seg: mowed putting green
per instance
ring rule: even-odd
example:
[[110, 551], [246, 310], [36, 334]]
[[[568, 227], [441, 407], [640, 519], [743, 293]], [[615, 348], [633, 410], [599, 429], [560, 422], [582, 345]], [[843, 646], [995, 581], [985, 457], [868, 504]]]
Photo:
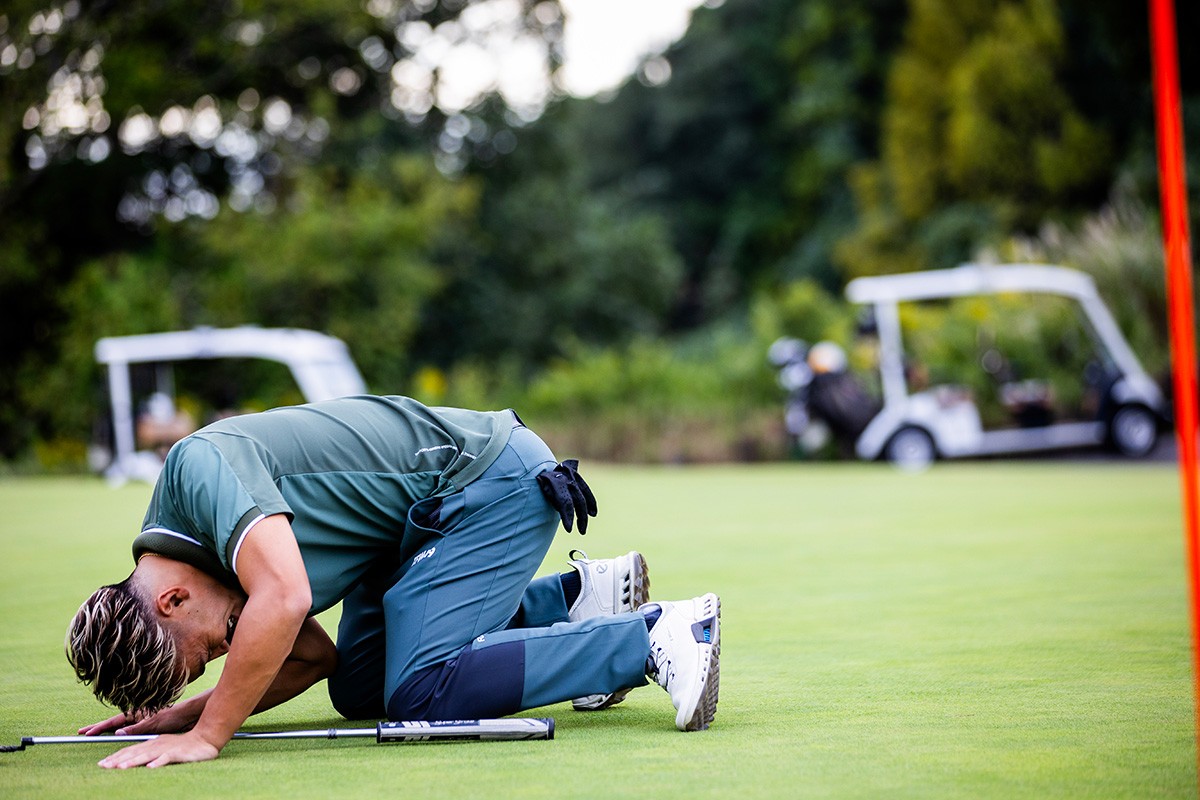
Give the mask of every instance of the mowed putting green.
[[[648, 557], [654, 597], [668, 600], [716, 590], [723, 598], [721, 700], [715, 724], [706, 733], [678, 734], [668, 696], [654, 685], [635, 691], [623, 705], [596, 714], [575, 713], [567, 703], [526, 713], [558, 720], [555, 741], [378, 746], [368, 741], [233, 742], [216, 762], [126, 773], [103, 771], [94, 765], [112, 745], [43, 746], [0, 756], [0, 795], [7, 797], [415, 797], [424, 798], [699, 797], [1097, 797], [1194, 797], [1196, 792], [1190, 633], [1176, 471], [1170, 464], [987, 462], [943, 465], [918, 476], [869, 465], [585, 469], [602, 509], [586, 537], [561, 532], [543, 570], [558, 571], [574, 546], [597, 558], [638, 548]], [[108, 488], [97, 479], [0, 480], [0, 744], [14, 744], [24, 735], [64, 734], [108, 714], [70, 674], [61, 650], [65, 624], [87, 592], [125, 576], [149, 487]], [[253, 730], [340, 726], [320, 685], [293, 702], [251, 720]]]

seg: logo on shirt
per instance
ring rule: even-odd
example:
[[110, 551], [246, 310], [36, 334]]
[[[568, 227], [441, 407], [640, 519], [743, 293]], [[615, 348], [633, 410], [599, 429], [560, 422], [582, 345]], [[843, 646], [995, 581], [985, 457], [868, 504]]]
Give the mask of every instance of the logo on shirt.
[[416, 566], [418, 563], [434, 554], [436, 550], [436, 545], [416, 555], [413, 560], [412, 566]]

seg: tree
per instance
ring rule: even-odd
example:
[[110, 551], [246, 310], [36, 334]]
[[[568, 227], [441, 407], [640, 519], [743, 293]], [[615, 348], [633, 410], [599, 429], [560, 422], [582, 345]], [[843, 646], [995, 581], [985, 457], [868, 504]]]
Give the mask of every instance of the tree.
[[[447, 267], [440, 257], [442, 240], [473, 225], [479, 189], [473, 181], [451, 181], [437, 171], [427, 156], [396, 156], [372, 173], [356, 173], [347, 185], [339, 184], [334, 170], [309, 169], [299, 174], [287, 208], [239, 213], [226, 207], [213, 221], [188, 221], [157, 237], [153, 251], [105, 256], [86, 263], [61, 295], [67, 318], [58, 360], [21, 383], [23, 405], [41, 409], [50, 427], [61, 434], [85, 439], [93, 422], [91, 396], [100, 376], [91, 352], [97, 333], [121, 335], [200, 325], [231, 326], [253, 321], [264, 326], [312, 328], [330, 333], [346, 341], [370, 386], [381, 392], [400, 392], [417, 357], [412, 350], [424, 308], [442, 286]], [[240, 402], [253, 397], [254, 386], [247, 386]]]
[[759, 284], [812, 275], [831, 285], [837, 282], [829, 252], [853, 208], [843, 175], [850, 165], [875, 153], [877, 114], [887, 56], [903, 9], [902, 0], [871, 0], [851, 4], [820, 0], [798, 4], [784, 0], [743, 0], [696, 11], [686, 37], [660, 57], [653, 57], [614, 98], [580, 110], [592, 188], [617, 193], [667, 220], [687, 275], [672, 321], [678, 329], [701, 325], [740, 305]]
[[[187, 219], [212, 220], [224, 204], [237, 210], [287, 208], [288, 193], [307, 164], [328, 151], [340, 171], [334, 185], [352, 185], [352, 173], [400, 151], [459, 153], [448, 127], [481, 97], [503, 93], [496, 80], [457, 88], [430, 49], [484, 47], [495, 31], [539, 43], [547, 76], [557, 62], [556, 32], [562, 21], [553, 0], [489, 0], [453, 2], [375, 0], [322, 2], [153, 0], [149, 1], [14, 0], [0, 16], [0, 345], [0, 456], [13, 456], [51, 425], [49, 410], [29, 407], [21, 393], [20, 376], [40, 374], [59, 361], [70, 310], [63, 293], [85, 263], [130, 255], [129, 269], [145, 267], [138, 250], [154, 254], [156, 236]], [[537, 97], [513, 99], [514, 113], [535, 114]]]
[[461, 359], [503, 360], [525, 370], [568, 355], [576, 345], [606, 345], [661, 333], [679, 290], [683, 271], [665, 220], [618, 191], [588, 186], [588, 172], [596, 155], [589, 151], [582, 121], [590, 118], [587, 101], [568, 101], [551, 108], [537, 123], [515, 133], [509, 155], [490, 164], [479, 164], [467, 174], [483, 188], [475, 236], [457, 241], [456, 254], [447, 256], [446, 288], [428, 305], [417, 349], [430, 363], [445, 367]]
[[1055, 0], [974, 0], [950, 4], [939, 0], [912, 0], [910, 20], [889, 76], [880, 161], [859, 167], [856, 179], [861, 221], [857, 231], [840, 246], [839, 259], [851, 275], [890, 272], [902, 268], [952, 266], [979, 246], [1009, 231], [1033, 230], [1048, 214], [1077, 212], [1099, 204], [1112, 180], [1110, 138], [1078, 110], [1062, 77], [1068, 53]]
[[[612, 101], [589, 108], [586, 125], [592, 187], [618, 192], [669, 221], [673, 243], [685, 265], [686, 281], [672, 321], [677, 326], [696, 326], [729, 307], [751, 278], [762, 265], [752, 250], [779, 217], [780, 209], [771, 201], [780, 195], [774, 135], [767, 127], [786, 99], [790, 81], [781, 43], [781, 33], [788, 25], [794, 4], [771, 0], [746, 0], [695, 11], [687, 36], [637, 82], [629, 82]], [[669, 82], [654, 85], [668, 74]]]

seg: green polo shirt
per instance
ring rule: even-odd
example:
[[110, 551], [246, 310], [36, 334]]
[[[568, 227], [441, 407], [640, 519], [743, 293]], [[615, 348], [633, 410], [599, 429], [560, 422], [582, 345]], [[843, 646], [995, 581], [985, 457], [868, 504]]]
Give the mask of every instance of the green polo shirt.
[[184, 561], [235, 584], [238, 552], [246, 532], [265, 516], [283, 513], [290, 519], [312, 588], [314, 614], [339, 602], [374, 564], [403, 558], [429, 532], [413, 529], [441, 497], [454, 493], [477, 478], [493, 463], [507, 443], [516, 417], [511, 411], [489, 412], [427, 407], [410, 398], [361, 396], [278, 409], [219, 421], [176, 443], [167, 457], [134, 548], [134, 559], [149, 551]]

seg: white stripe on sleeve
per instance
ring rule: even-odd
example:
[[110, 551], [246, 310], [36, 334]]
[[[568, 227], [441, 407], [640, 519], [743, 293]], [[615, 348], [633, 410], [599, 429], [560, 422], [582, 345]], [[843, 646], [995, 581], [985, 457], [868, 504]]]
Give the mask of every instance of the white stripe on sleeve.
[[249, 523], [247, 525], [241, 534], [235, 546], [231, 559], [230, 567], [235, 574], [237, 574], [237, 567], [236, 565], [239, 552], [247, 534], [255, 525], [267, 516], [264, 514], [260, 514]]

